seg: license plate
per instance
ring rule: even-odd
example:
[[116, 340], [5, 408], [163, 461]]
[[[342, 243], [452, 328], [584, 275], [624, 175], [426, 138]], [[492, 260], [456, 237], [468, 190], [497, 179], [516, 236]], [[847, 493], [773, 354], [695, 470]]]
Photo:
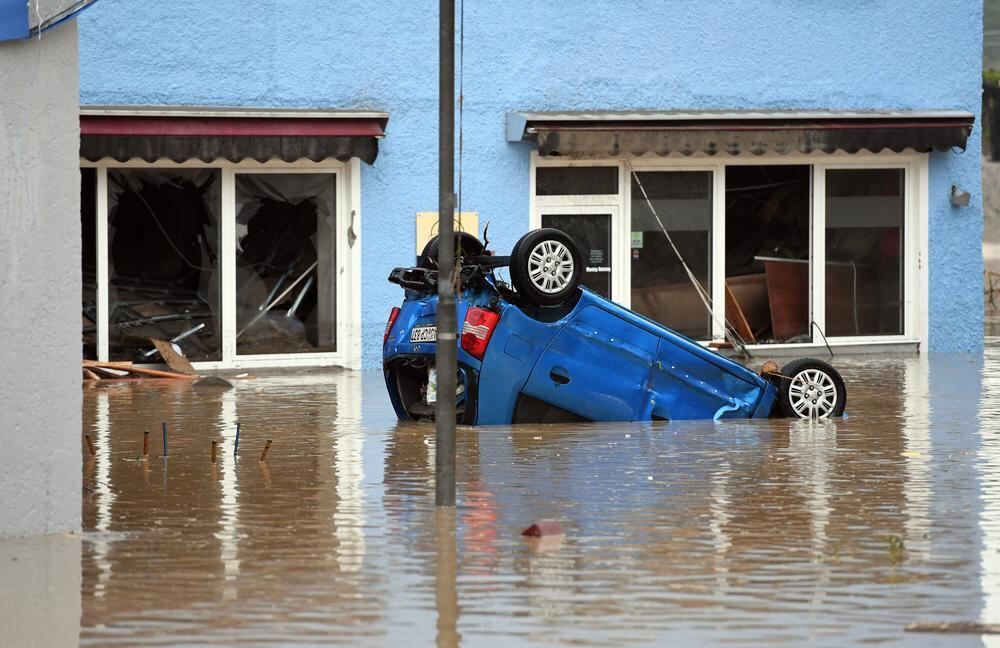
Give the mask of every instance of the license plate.
[[412, 343], [425, 342], [436, 342], [436, 325], [430, 326], [421, 326], [415, 327], [411, 330], [410, 341]]

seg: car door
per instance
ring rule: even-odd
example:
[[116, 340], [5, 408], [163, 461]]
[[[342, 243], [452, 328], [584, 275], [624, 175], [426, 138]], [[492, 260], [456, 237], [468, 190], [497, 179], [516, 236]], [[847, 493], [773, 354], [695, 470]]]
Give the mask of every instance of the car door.
[[657, 337], [597, 305], [585, 307], [556, 334], [541, 355], [523, 389], [524, 394], [589, 420], [600, 421], [629, 421], [634, 419], [646, 389], [651, 367], [657, 352]]
[[748, 418], [752, 416], [766, 386], [764, 380], [736, 363], [719, 356], [689, 340], [673, 334], [665, 334], [659, 341], [659, 345], [649, 380], [649, 390], [643, 398], [636, 418], [644, 420], [675, 420], [725, 418]]

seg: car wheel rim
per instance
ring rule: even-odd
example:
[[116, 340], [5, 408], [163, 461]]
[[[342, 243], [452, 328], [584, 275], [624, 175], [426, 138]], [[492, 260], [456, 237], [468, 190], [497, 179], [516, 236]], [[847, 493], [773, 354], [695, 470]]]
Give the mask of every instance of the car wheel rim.
[[554, 240], [544, 240], [534, 247], [528, 258], [528, 273], [530, 280], [535, 287], [547, 294], [552, 294], [560, 292], [570, 284], [574, 270], [574, 262], [570, 251], [566, 245]]
[[832, 376], [818, 369], [806, 369], [795, 375], [791, 380], [788, 391], [789, 401], [794, 412], [801, 418], [828, 418], [835, 410], [838, 401], [837, 388]]

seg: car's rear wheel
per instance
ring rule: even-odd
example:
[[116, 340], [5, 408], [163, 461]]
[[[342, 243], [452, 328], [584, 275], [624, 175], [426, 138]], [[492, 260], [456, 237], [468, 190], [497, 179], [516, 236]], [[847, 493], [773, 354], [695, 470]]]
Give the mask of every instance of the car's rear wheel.
[[839, 417], [843, 415], [846, 405], [846, 387], [842, 377], [834, 367], [824, 361], [810, 358], [804, 358], [790, 362], [782, 369], [780, 377], [776, 377], [779, 387], [778, 401], [781, 413], [787, 417], [807, 419]]
[[[485, 247], [483, 243], [473, 235], [465, 232], [455, 231], [455, 260], [483, 255]], [[439, 236], [434, 235], [426, 244], [418, 260], [418, 267], [433, 269], [437, 269], [438, 265]]]
[[583, 269], [580, 252], [572, 238], [560, 230], [544, 228], [529, 232], [519, 239], [513, 249], [510, 262], [510, 274], [514, 288], [521, 297], [533, 304], [543, 306], [552, 306], [561, 304], [574, 295], [579, 285]]

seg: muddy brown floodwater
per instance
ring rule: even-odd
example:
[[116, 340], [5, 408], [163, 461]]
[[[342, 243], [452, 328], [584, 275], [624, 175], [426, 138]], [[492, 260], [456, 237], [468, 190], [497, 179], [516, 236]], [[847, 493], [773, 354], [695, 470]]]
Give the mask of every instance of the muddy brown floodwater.
[[[377, 372], [263, 376], [238, 382], [231, 391], [201, 391], [186, 384], [139, 382], [94, 385], [84, 389], [84, 428], [95, 441], [97, 457], [84, 456], [84, 532], [78, 549], [82, 574], [66, 574], [67, 587], [79, 592], [79, 643], [86, 646], [180, 644], [516, 645], [525, 644], [634, 645], [674, 642], [776, 645], [878, 643], [984, 645], [990, 637], [907, 633], [904, 626], [918, 622], [1000, 622], [1000, 338], [989, 338], [984, 356], [936, 355], [835, 360], [849, 384], [848, 418], [832, 422], [764, 421], [465, 428], [458, 431], [458, 508], [441, 514], [434, 508], [433, 427], [395, 422]], [[527, 541], [518, 533], [538, 519], [559, 520], [566, 536]], [[150, 457], [138, 461], [144, 429], [151, 432]], [[162, 458], [161, 421], [168, 425], [169, 459]], [[267, 438], [274, 441], [265, 464], [257, 462]], [[241, 424], [239, 457], [232, 455], [237, 421]], [[212, 440], [220, 442], [218, 462], [210, 463]]]

